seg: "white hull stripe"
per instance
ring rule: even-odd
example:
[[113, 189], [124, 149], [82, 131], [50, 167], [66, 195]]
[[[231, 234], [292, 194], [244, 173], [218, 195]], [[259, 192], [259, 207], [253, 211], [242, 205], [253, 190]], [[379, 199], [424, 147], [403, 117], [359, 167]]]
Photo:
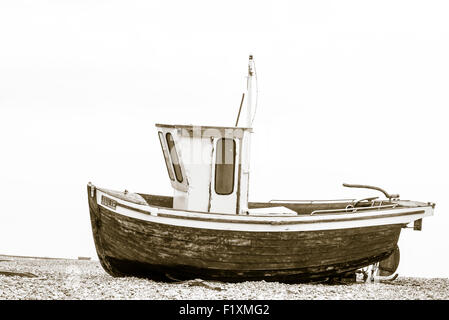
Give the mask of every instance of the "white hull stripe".
[[[170, 209], [164, 209], [127, 202], [97, 190], [97, 204], [110, 211], [129, 217], [150, 222], [187, 227], [220, 230], [251, 231], [257, 232], [310, 231], [353, 228], [397, 224], [407, 224], [421, 218], [432, 215], [433, 209], [429, 207], [411, 208], [404, 208], [378, 211], [375, 215], [371, 212], [318, 216], [261, 217], [231, 215], [217, 215], [206, 213], [202, 214], [189, 212], [177, 211], [173, 213]], [[101, 198], [103, 195], [108, 198], [113, 199], [117, 204], [114, 209], [101, 203]]]

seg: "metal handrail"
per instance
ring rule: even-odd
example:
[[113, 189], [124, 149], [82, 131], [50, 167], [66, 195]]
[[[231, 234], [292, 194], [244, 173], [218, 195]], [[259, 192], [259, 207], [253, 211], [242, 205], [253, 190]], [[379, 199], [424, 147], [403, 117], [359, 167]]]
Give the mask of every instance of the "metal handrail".
[[[350, 209], [352, 213], [354, 213], [360, 210], [379, 209], [377, 210], [388, 208], [394, 208], [399, 205], [397, 204], [393, 204], [389, 205], [385, 205], [373, 206], [366, 207], [352, 208]], [[335, 213], [342, 212], [348, 212], [348, 208], [345, 208], [341, 209], [322, 209], [313, 211], [310, 215], [314, 215], [316, 213], [330, 213], [337, 212]]]
[[274, 200], [270, 200], [269, 203], [310, 203], [310, 204], [315, 203], [319, 203], [338, 202], [352, 202], [356, 200], [357, 199], [340, 199], [320, 200], [284, 200], [272, 199]]

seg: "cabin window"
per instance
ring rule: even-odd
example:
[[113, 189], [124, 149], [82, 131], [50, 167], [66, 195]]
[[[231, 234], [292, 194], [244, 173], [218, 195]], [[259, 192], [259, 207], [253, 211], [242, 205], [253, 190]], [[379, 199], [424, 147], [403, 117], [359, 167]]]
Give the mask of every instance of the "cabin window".
[[220, 195], [228, 195], [232, 193], [234, 188], [235, 155], [236, 151], [236, 145], [234, 139], [222, 138], [217, 140], [216, 149], [215, 174], [215, 192]]
[[177, 151], [175, 147], [174, 141], [172, 136], [170, 132], [166, 134], [166, 139], [170, 154], [173, 166], [173, 167], [177, 181], [181, 183], [183, 181], [183, 177], [180, 165]]
[[166, 166], [168, 173], [170, 179], [174, 181], [174, 178], [172, 170], [170, 170], [170, 162], [167, 149], [165, 147], [163, 141], [163, 136], [162, 132], [158, 132], [160, 142], [164, 157]]

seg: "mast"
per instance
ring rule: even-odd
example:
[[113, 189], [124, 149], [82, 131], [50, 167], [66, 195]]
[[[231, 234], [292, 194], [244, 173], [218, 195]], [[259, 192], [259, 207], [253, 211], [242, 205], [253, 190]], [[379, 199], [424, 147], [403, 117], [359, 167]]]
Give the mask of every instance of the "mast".
[[[239, 203], [238, 208], [238, 214], [246, 214], [248, 211], [249, 183], [250, 165], [251, 130], [244, 132], [241, 149], [241, 169], [238, 192], [239, 192], [238, 199]], [[255, 66], [253, 56], [250, 54], [248, 65], [247, 88], [246, 96], [247, 104], [245, 127], [252, 128], [252, 124], [254, 116], [253, 111], [253, 98], [254, 90], [258, 86], [253, 82], [256, 81]]]

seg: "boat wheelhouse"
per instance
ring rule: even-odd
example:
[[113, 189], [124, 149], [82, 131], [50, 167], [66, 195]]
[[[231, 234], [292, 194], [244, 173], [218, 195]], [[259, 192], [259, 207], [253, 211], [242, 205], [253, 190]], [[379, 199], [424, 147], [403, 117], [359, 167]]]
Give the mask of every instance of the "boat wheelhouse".
[[241, 214], [247, 212], [249, 172], [249, 158], [244, 156], [248, 153], [248, 143], [251, 132], [251, 128], [198, 126], [156, 124], [169, 179], [174, 191], [173, 200], [173, 208], [177, 209], [206, 212]]

